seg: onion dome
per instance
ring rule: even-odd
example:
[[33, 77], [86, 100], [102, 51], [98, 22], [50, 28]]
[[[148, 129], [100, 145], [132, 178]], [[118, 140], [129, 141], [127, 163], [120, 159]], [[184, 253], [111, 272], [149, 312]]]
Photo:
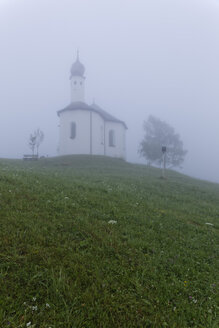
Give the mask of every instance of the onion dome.
[[70, 74], [70, 78], [71, 80], [72, 76], [78, 76], [83, 77], [84, 75], [85, 69], [84, 65], [80, 62], [79, 58], [79, 54], [77, 51], [77, 56], [76, 60], [73, 64], [71, 68], [71, 72], [70, 70], [71, 76]]

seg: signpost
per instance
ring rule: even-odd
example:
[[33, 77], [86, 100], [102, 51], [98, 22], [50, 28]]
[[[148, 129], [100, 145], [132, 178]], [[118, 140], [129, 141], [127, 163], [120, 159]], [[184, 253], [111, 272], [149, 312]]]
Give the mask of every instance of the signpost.
[[165, 178], [166, 164], [166, 157], [167, 147], [166, 146], [162, 146], [163, 160], [162, 176], [162, 178]]

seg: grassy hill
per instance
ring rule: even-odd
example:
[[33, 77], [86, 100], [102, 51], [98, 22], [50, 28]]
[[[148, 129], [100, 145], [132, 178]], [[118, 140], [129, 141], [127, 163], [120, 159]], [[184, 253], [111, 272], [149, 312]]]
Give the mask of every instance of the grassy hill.
[[193, 179], [169, 170], [167, 180], [160, 179], [160, 171], [154, 168], [126, 163], [121, 160], [100, 157], [78, 156], [69, 156], [30, 162], [15, 160], [0, 160], [0, 327], [80, 328], [85, 327], [101, 328], [110, 327], [144, 327], [149, 328], [166, 327], [187, 328], [192, 327], [215, 328], [219, 327], [219, 301], [218, 297], [219, 273], [219, 185]]

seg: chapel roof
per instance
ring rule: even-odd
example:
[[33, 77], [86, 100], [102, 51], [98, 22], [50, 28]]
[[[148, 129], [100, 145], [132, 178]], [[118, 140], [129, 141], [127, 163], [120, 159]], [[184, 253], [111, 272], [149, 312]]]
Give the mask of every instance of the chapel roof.
[[58, 111], [57, 112], [57, 113], [59, 117], [61, 113], [66, 111], [79, 110], [85, 110], [92, 111], [97, 113], [106, 121], [119, 123], [123, 124], [126, 129], [127, 129], [127, 127], [124, 121], [122, 121], [116, 118], [107, 112], [97, 105], [93, 103], [92, 105], [89, 105], [83, 102], [73, 102], [69, 104], [69, 105], [62, 109]]
[[94, 110], [100, 114], [106, 121], [110, 121], [114, 122], [121, 123], [125, 126], [126, 129], [127, 127], [124, 121], [122, 121], [116, 118], [107, 112], [97, 105], [98, 104], [93, 103], [91, 106]]
[[77, 52], [77, 56], [76, 60], [72, 65], [70, 72], [71, 76], [70, 74], [70, 78], [71, 80], [72, 76], [77, 76], [84, 77], [85, 68], [83, 64], [80, 62], [79, 57], [79, 52]]

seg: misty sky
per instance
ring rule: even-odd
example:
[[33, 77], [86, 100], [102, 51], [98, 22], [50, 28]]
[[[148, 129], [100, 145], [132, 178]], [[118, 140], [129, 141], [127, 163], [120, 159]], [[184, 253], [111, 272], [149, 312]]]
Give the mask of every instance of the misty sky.
[[183, 172], [194, 176], [219, 182], [219, 12], [219, 0], [0, 0], [0, 153], [0, 157], [21, 158], [24, 153], [29, 153], [28, 140], [30, 133], [39, 127], [45, 132], [45, 139], [40, 149], [41, 155], [56, 156], [58, 140], [58, 118], [56, 112], [70, 103], [70, 91], [69, 70], [76, 56], [76, 50], [80, 49], [80, 58], [86, 69], [86, 102], [91, 103], [94, 97], [97, 104], [127, 123], [127, 160], [134, 162], [142, 161], [137, 152], [143, 133], [143, 121], [151, 114], [156, 116], [172, 125], [180, 135], [188, 152]]

